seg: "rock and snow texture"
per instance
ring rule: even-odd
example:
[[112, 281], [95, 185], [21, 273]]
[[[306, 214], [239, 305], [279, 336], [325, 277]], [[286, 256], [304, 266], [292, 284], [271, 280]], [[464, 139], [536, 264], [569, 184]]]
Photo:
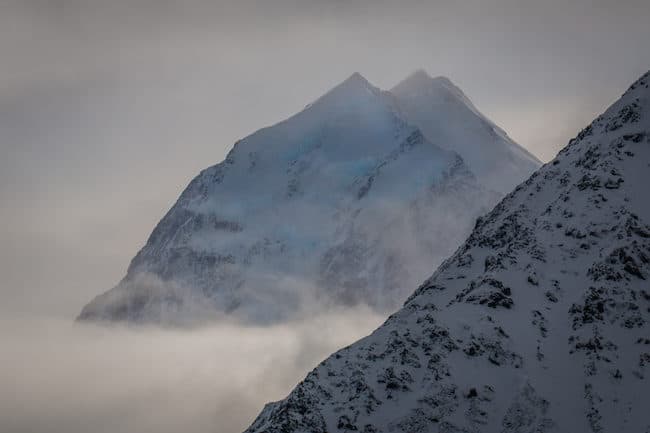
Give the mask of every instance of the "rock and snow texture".
[[[255, 321], [277, 321], [306, 308], [319, 308], [330, 303], [352, 305], [363, 303], [384, 311], [394, 310], [429, 272], [455, 249], [471, 230], [476, 218], [491, 208], [500, 197], [498, 193], [482, 186], [482, 177], [477, 178], [454, 149], [495, 146], [493, 135], [478, 136], [473, 127], [491, 124], [473, 112], [460, 112], [455, 105], [472, 106], [460, 92], [449, 95], [440, 90], [455, 122], [446, 121], [444, 108], [422, 114], [438, 122], [437, 137], [430, 138], [408, 120], [397, 97], [374, 87], [356, 73], [296, 115], [272, 127], [265, 128], [236, 143], [223, 162], [203, 171], [194, 179], [152, 233], [146, 245], [132, 261], [126, 276], [115, 288], [97, 297], [83, 309], [79, 319], [146, 321], [173, 323], [196, 320], [210, 314], [232, 314]], [[439, 94], [429, 91], [437, 85], [452, 86], [448, 81], [431, 80], [422, 89], [437, 107]], [[503, 183], [513, 186], [521, 179], [506, 172]], [[531, 174], [535, 167], [526, 162], [521, 169]], [[471, 125], [469, 135], [451, 129], [462, 128]]]
[[374, 333], [324, 360], [283, 401], [268, 404], [246, 433], [423, 432], [509, 432], [516, 433], [569, 432], [650, 432], [650, 199], [650, 72], [642, 77], [614, 104], [565, 147], [554, 160], [536, 172], [479, 221], [466, 242]]

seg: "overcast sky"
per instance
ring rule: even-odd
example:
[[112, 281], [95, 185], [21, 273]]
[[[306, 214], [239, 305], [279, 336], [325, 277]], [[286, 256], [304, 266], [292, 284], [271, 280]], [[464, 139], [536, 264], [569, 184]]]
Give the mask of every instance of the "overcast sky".
[[485, 0], [435, 1], [333, 0], [0, 0], [0, 273], [4, 279], [0, 291], [6, 309], [29, 312], [46, 311], [72, 317], [89, 298], [113, 285], [123, 274], [130, 259], [190, 179], [201, 169], [220, 161], [235, 140], [290, 115], [357, 70], [379, 87], [388, 88], [420, 66], [433, 75], [446, 75], [459, 85], [483, 112], [544, 161], [550, 159], [574, 134], [620, 95], [630, 83], [650, 67], [650, 3], [646, 0], [549, 0], [541, 1]]

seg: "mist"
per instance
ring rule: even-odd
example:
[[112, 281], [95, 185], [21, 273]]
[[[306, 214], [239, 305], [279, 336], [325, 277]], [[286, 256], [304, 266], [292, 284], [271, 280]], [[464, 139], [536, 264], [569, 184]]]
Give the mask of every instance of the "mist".
[[329, 354], [363, 336], [380, 324], [383, 318], [365, 309], [338, 311], [277, 326], [257, 327], [224, 322], [207, 327], [182, 330], [138, 327], [80, 325], [64, 318], [19, 316], [0, 318], [0, 391], [0, 430], [13, 433], [41, 432], [60, 433], [123, 433], [146, 432], [231, 433], [244, 431], [267, 402], [284, 398], [306, 373]]

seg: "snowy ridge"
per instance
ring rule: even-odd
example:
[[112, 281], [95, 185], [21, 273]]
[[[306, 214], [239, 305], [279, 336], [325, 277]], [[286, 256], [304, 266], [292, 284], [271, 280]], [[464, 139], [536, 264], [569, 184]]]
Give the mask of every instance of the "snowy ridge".
[[459, 153], [482, 184], [503, 194], [511, 190], [514, 185], [523, 181], [542, 164], [539, 160], [522, 147], [510, 139], [506, 133], [483, 115], [463, 92], [446, 77], [431, 78], [426, 72], [420, 70], [409, 76], [390, 91], [394, 95], [404, 117], [411, 123], [420, 128], [426, 137], [443, 148], [447, 148], [448, 144], [453, 144], [453, 150]]
[[[353, 305], [363, 303], [388, 312], [405, 300], [410, 288], [424, 278], [432, 266], [443, 261], [469, 232], [476, 218], [497, 202], [499, 195], [483, 188], [481, 182], [454, 149], [463, 147], [463, 135], [446, 132], [434, 142], [405, 117], [396, 97], [375, 87], [357, 72], [297, 114], [276, 125], [258, 131], [236, 143], [223, 162], [201, 172], [188, 186], [177, 202], [155, 228], [144, 248], [133, 258], [125, 278], [115, 288], [97, 297], [79, 314], [81, 320], [119, 320], [172, 323], [199, 320], [205, 316], [232, 314], [252, 321], [277, 321], [310, 308], [322, 308], [334, 304]], [[508, 182], [513, 187], [518, 180], [514, 175]]]
[[648, 395], [650, 368], [650, 210], [646, 189], [650, 182], [650, 71], [638, 80], [615, 104], [570, 142], [555, 159], [536, 172], [479, 221], [467, 241], [424, 282], [398, 311], [371, 335], [334, 354], [314, 369], [284, 400], [267, 405], [246, 433], [421, 432], [649, 432]]

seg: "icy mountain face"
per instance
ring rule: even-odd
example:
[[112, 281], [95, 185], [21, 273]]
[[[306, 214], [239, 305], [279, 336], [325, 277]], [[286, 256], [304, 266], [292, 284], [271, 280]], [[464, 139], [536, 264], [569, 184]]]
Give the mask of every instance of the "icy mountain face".
[[445, 77], [432, 78], [425, 72], [420, 70], [410, 76], [393, 88], [391, 92], [395, 97], [405, 119], [419, 128], [428, 139], [444, 148], [450, 148], [460, 154], [480, 183], [495, 191], [505, 194], [515, 186], [529, 177], [541, 164], [539, 160], [508, 137], [506, 133], [483, 115], [464, 94], [461, 90]]
[[647, 188], [650, 182], [650, 72], [637, 81], [624, 96], [567, 145], [552, 162], [542, 167], [478, 222], [468, 240], [374, 333], [324, 360], [284, 400], [267, 405], [247, 433], [418, 432], [649, 432], [648, 391], [650, 384], [650, 207]]
[[[477, 216], [485, 213], [500, 197], [481, 187], [460, 156], [433, 143], [403, 117], [395, 97], [372, 86], [360, 74], [355, 74], [292, 118], [257, 132], [235, 144], [223, 162], [203, 171], [194, 179], [152, 233], [145, 247], [133, 259], [126, 277], [115, 288], [99, 296], [83, 309], [79, 319], [177, 322], [225, 312], [256, 321], [276, 321], [303, 309], [336, 303], [350, 305], [364, 303], [381, 310], [392, 310], [408, 296], [409, 288], [421, 281], [431, 269], [449, 255], [470, 231]], [[449, 149], [460, 146], [459, 142], [446, 144]]]

